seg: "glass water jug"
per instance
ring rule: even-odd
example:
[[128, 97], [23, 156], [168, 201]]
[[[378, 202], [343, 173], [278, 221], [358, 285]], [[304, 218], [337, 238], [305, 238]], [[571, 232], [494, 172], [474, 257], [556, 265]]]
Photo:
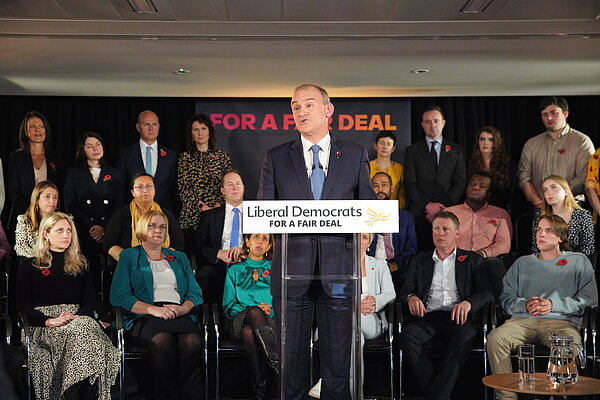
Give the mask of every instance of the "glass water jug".
[[578, 365], [585, 369], [585, 359], [582, 346], [574, 341], [573, 336], [563, 336], [552, 333], [549, 336], [552, 343], [550, 348], [550, 352], [548, 364], [547, 375], [553, 385], [567, 385], [577, 383], [579, 377], [578, 370]]

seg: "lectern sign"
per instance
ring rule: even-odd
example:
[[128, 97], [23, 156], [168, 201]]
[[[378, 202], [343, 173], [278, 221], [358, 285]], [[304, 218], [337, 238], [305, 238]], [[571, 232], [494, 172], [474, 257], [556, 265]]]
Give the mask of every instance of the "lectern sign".
[[243, 201], [243, 233], [355, 233], [385, 233], [398, 232], [399, 228], [398, 217], [398, 202], [394, 200], [324, 200], [316, 201], [312, 200], [298, 201], [285, 200], [287, 201]]

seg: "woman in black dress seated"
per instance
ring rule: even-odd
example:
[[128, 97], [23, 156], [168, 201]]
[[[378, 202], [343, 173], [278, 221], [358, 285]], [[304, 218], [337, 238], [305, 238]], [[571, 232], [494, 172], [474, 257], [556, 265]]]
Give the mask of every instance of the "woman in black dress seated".
[[19, 268], [16, 287], [17, 309], [26, 315], [32, 327], [31, 348], [28, 361], [37, 400], [53, 400], [75, 396], [79, 387], [85, 387], [85, 398], [110, 399], [110, 388], [114, 382], [119, 368], [120, 355], [93, 317], [94, 299], [93, 279], [88, 269], [86, 259], [80, 254], [77, 233], [70, 216], [63, 213], [53, 213], [42, 219], [33, 259]]
[[113, 278], [110, 299], [113, 306], [121, 307], [128, 312], [124, 317], [125, 328], [130, 333], [131, 339], [150, 349], [154, 384], [153, 397], [157, 399], [204, 399], [203, 378], [201, 367], [202, 338], [198, 323], [192, 311], [203, 302], [201, 290], [196, 281], [188, 259], [184, 253], [164, 248], [164, 242], [169, 239], [168, 224], [172, 222], [160, 210], [150, 210], [142, 215], [137, 222], [136, 233], [141, 245], [123, 250]]
[[136, 246], [140, 244], [136, 230], [137, 222], [142, 214], [150, 210], [155, 210], [162, 211], [170, 222], [168, 226], [169, 232], [166, 240], [162, 246], [180, 251], [184, 251], [184, 237], [175, 217], [169, 210], [161, 209], [160, 205], [154, 201], [155, 191], [154, 179], [151, 175], [144, 173], [140, 173], [133, 177], [130, 188], [133, 199], [130, 203], [116, 210], [108, 224], [104, 237], [103, 244], [103, 249], [118, 262], [123, 249]]

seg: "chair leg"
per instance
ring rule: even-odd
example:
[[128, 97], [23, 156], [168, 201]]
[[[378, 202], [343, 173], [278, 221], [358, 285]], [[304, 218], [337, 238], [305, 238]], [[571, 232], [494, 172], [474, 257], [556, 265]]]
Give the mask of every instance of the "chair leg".
[[204, 330], [204, 370], [205, 380], [204, 384], [205, 390], [205, 400], [209, 400], [209, 376], [208, 355], [208, 332], [206, 328]]
[[123, 332], [119, 331], [117, 335], [118, 347], [121, 352], [120, 366], [119, 377], [119, 400], [125, 400], [125, 358], [124, 341]]

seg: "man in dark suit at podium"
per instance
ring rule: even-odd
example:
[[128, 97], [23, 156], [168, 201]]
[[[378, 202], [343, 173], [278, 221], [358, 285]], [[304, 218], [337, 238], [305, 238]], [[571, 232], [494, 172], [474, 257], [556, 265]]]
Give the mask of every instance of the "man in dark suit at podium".
[[[335, 112], [326, 90], [313, 84], [304, 84], [295, 89], [291, 102], [291, 106], [296, 126], [300, 134], [300, 138], [274, 148], [267, 153], [261, 173], [258, 195], [259, 200], [334, 200], [377, 199], [370, 184], [367, 152], [362, 146], [339, 139], [328, 132], [328, 118]], [[286, 400], [306, 399], [311, 383], [308, 376], [310, 330], [315, 316], [318, 324], [322, 382], [321, 399], [350, 399], [349, 377], [352, 330], [352, 285], [346, 281], [322, 280], [307, 280], [288, 280], [287, 293], [285, 358]], [[348, 275], [352, 273], [353, 257], [353, 239], [351, 234], [320, 234], [316, 233], [291, 235], [288, 240], [288, 274], [293, 275]], [[281, 321], [281, 240], [277, 238], [273, 257], [271, 286], [277, 318]]]
[[177, 153], [159, 144], [157, 140], [160, 128], [158, 117], [154, 112], [147, 110], [139, 114], [136, 129], [140, 135], [140, 140], [119, 151], [117, 166], [122, 172], [127, 187], [135, 174], [146, 172], [154, 178], [155, 186], [155, 201], [161, 206], [176, 214], [179, 212], [175, 208], [178, 197], [176, 190], [177, 177], [176, 173], [177, 161]]

